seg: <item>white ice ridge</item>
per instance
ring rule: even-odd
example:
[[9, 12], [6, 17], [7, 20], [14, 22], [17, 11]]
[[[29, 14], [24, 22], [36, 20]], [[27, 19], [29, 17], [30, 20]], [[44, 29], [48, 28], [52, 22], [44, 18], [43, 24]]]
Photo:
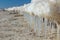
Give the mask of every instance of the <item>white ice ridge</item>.
[[50, 11], [49, 4], [46, 2], [43, 2], [39, 3], [33, 3], [29, 5], [31, 6], [27, 7], [27, 11], [29, 12], [33, 12], [34, 14], [39, 16], [39, 15], [47, 13], [51, 12]]
[[50, 5], [51, 7], [50, 3], [53, 4], [57, 3], [56, 2], [56, 0], [31, 0], [31, 3], [27, 4], [23, 5], [25, 6], [15, 7], [9, 8], [6, 10], [24, 10], [24, 11], [32, 13], [33, 11], [34, 14], [39, 16], [43, 14], [49, 15], [51, 10], [49, 9], [51, 8]]

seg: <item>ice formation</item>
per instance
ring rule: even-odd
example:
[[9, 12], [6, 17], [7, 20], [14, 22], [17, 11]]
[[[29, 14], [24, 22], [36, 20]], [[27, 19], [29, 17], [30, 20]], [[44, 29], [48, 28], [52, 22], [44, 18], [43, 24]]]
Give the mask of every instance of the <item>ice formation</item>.
[[[40, 17], [41, 15], [43, 16], [46, 15], [48, 18], [51, 14], [53, 14], [52, 16], [52, 18], [54, 17], [56, 20], [59, 20], [58, 22], [60, 21], [60, 19], [59, 19], [60, 17], [58, 16], [59, 14], [58, 14], [57, 13], [55, 14], [55, 12], [58, 12], [60, 10], [56, 11], [56, 9], [58, 7], [58, 8], [60, 8], [60, 6], [59, 7], [57, 6], [57, 7], [55, 7], [56, 6], [56, 2], [57, 2], [56, 0], [32, 0], [31, 3], [28, 4], [25, 4], [24, 6], [20, 6], [20, 7], [12, 7], [12, 8], [9, 8], [5, 10], [11, 11], [11, 10], [19, 10], [22, 13], [23, 11], [24, 15], [28, 20], [31, 27], [34, 29], [35, 32], [38, 33], [37, 35], [41, 36], [40, 34], [42, 34], [42, 38], [44, 36], [46, 38], [47, 37], [47, 39], [49, 34], [53, 34], [53, 33], [56, 33], [59, 34], [59, 31], [60, 29], [59, 29], [60, 27], [55, 26], [58, 24], [56, 23], [57, 21], [56, 21], [54, 19], [53, 20], [51, 19]], [[34, 16], [31, 16], [32, 14], [34, 14]], [[59, 35], [58, 35], [58, 39], [59, 39]], [[53, 35], [51, 35], [49, 37]], [[31, 15], [28, 14], [31, 14]], [[27, 13], [29, 13], [27, 14]], [[38, 15], [36, 16], [36, 15]], [[59, 3], [58, 4], [59, 4]], [[21, 11], [22, 11], [22, 12]], [[53, 13], [54, 13], [54, 14]], [[57, 32], [58, 31], [58, 32]]]

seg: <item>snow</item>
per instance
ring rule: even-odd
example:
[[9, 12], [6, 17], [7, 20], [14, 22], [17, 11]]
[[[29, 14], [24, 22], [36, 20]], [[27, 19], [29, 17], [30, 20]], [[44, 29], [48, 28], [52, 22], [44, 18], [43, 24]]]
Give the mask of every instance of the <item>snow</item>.
[[31, 3], [29, 7], [28, 6], [26, 11], [31, 12], [32, 12], [36, 15], [40, 16], [42, 14], [46, 14], [50, 12], [50, 10], [49, 3], [44, 1], [40, 1], [42, 2], [35, 2]]
[[[7, 10], [22, 10], [23, 11], [23, 10], [27, 12], [32, 13], [33, 12], [36, 15], [40, 16], [40, 15], [44, 14], [44, 15], [49, 15], [50, 14], [51, 10], [50, 10], [50, 3], [52, 3], [53, 4], [56, 3], [56, 0], [49, 0], [49, 1], [48, 0], [31, 0], [31, 3], [28, 4], [25, 4], [24, 6], [20, 6], [20, 7], [12, 7], [12, 8], [9, 8]], [[51, 2], [49, 3], [49, 2]]]

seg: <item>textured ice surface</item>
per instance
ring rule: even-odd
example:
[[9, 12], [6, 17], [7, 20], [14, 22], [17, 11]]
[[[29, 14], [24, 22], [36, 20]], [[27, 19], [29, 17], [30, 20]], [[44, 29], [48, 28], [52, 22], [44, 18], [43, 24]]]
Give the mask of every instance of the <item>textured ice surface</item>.
[[[38, 17], [38, 16], [32, 16], [26, 13], [26, 12], [23, 12], [23, 14], [17, 13], [16, 14], [11, 14], [10, 12], [7, 12], [7, 11], [2, 11], [2, 12], [0, 12], [0, 40], [45, 40], [45, 39], [48, 40], [49, 39], [51, 40], [50, 37], [53, 37], [54, 40], [55, 40], [56, 37], [55, 35], [56, 35], [56, 29], [55, 28], [53, 29], [52, 29], [50, 24], [47, 26], [47, 24], [51, 22], [52, 23], [51, 21], [50, 22], [48, 22], [48, 20], [46, 18], [43, 23], [43, 17]], [[25, 15], [24, 13], [26, 13]], [[54, 25], [53, 25], [54, 28]], [[52, 31], [52, 30], [54, 30]], [[50, 32], [51, 32], [51, 33]], [[54, 34], [55, 33], [55, 34]], [[54, 35], [53, 35], [54, 34]]]

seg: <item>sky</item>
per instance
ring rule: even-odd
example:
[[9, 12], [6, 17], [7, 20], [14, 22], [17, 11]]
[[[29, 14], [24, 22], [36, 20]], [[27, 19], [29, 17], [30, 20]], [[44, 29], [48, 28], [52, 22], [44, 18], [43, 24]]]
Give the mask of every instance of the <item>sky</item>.
[[31, 0], [0, 0], [0, 9], [12, 7], [16, 6], [20, 6], [31, 2]]

